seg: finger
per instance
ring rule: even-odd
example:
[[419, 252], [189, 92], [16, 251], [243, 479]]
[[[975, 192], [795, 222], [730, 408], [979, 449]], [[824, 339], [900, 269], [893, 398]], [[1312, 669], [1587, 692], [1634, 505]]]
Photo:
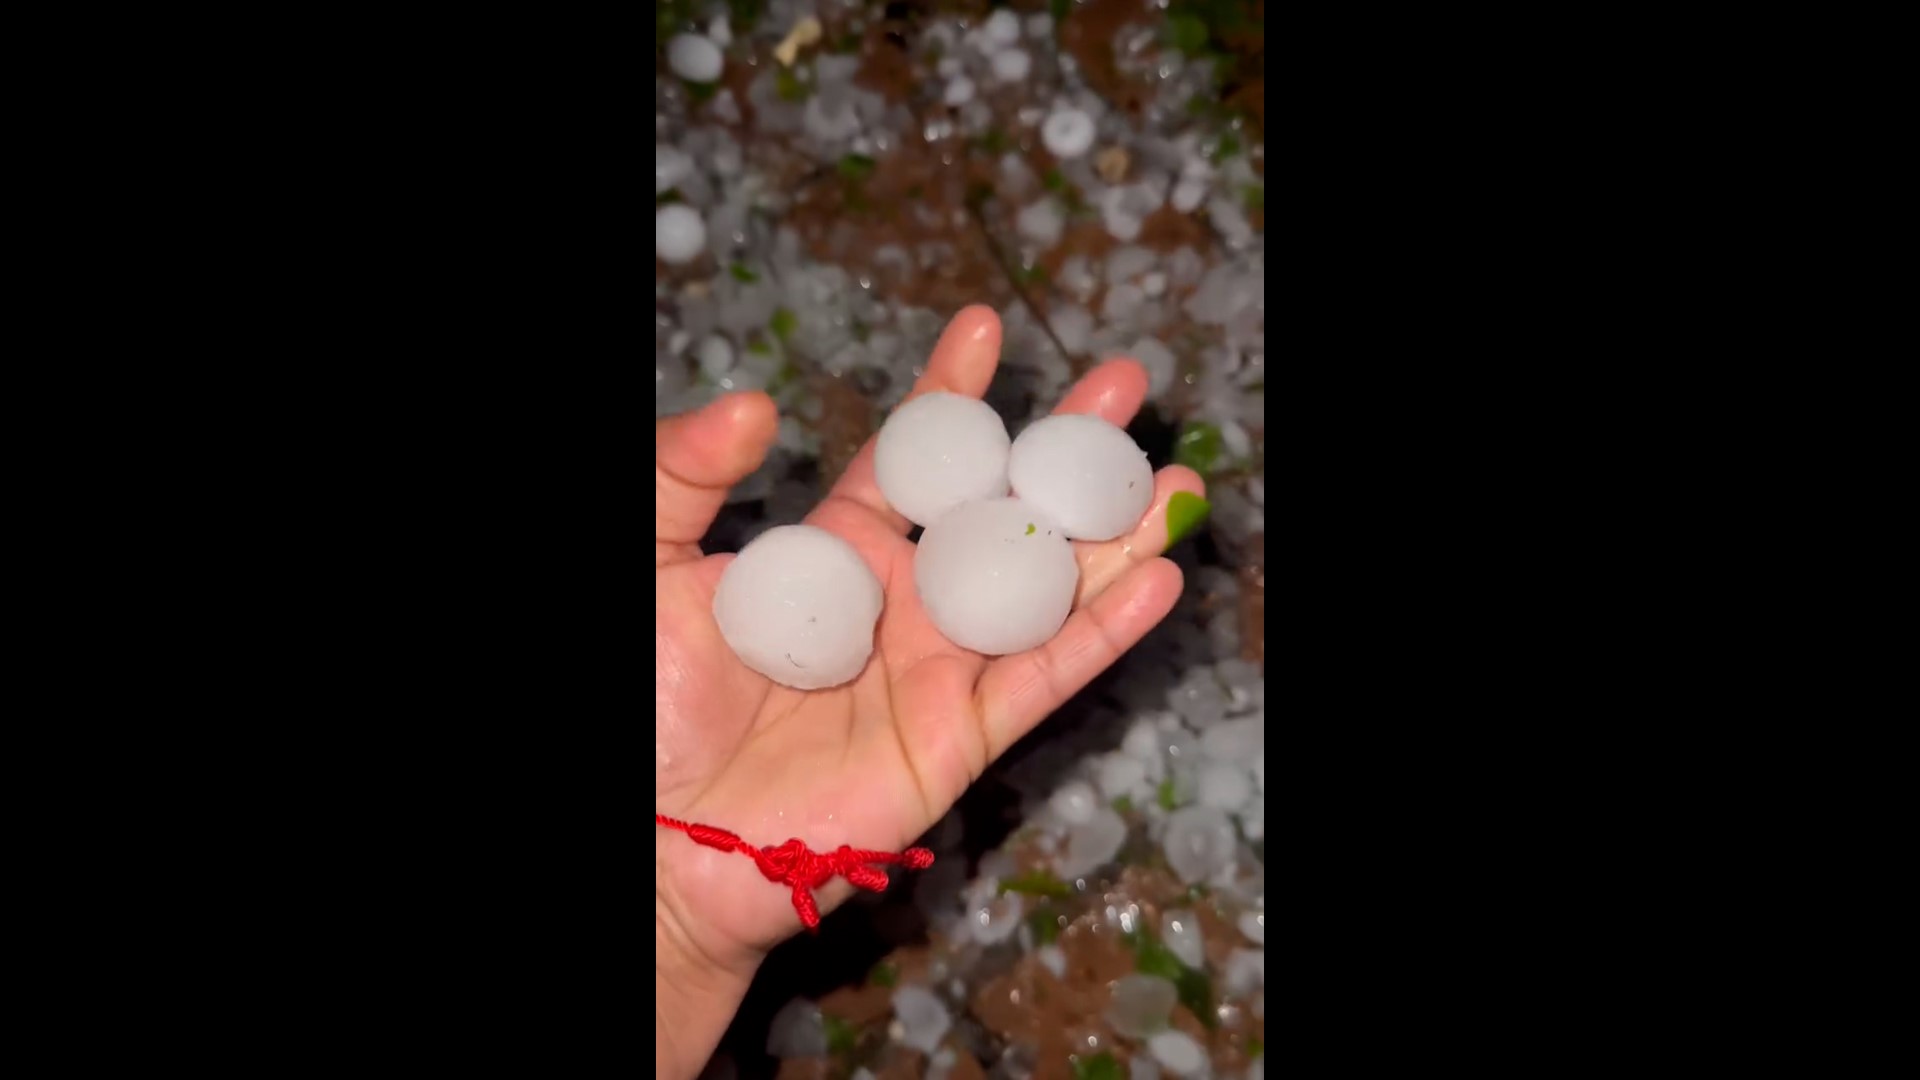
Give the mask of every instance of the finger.
[[976, 689], [976, 703], [984, 720], [989, 757], [997, 757], [1132, 647], [1172, 610], [1183, 584], [1182, 572], [1171, 561], [1157, 558], [1133, 568], [1085, 608], [1073, 614], [1053, 640], [1035, 650], [990, 661]]
[[[1155, 478], [1153, 501], [1134, 531], [1111, 541], [1074, 543], [1081, 572], [1075, 608], [1087, 605], [1133, 567], [1160, 556], [1197, 526], [1196, 511], [1204, 517], [1206, 483], [1192, 468], [1174, 464], [1159, 471]], [[1184, 493], [1185, 497], [1174, 503], [1174, 496]]]
[[[927, 367], [903, 402], [930, 392], [947, 392], [977, 399], [983, 396], [997, 368], [1002, 341], [1002, 326], [996, 313], [985, 305], [972, 305], [959, 312], [945, 329], [930, 358]], [[863, 507], [882, 518], [895, 533], [904, 537], [911, 529], [911, 523], [891, 508], [877, 488], [873, 464], [875, 439], [870, 437], [828, 494], [828, 500], [843, 499]]]
[[1142, 365], [1132, 359], [1116, 358], [1105, 361], [1096, 367], [1079, 381], [1053, 410], [1053, 414], [1091, 414], [1124, 428], [1134, 419], [1145, 400], [1149, 384], [1148, 376]]
[[727, 490], [761, 465], [777, 431], [777, 411], [770, 397], [757, 391], [725, 395], [701, 409], [656, 423], [656, 566], [699, 557], [698, 543], [724, 502]]

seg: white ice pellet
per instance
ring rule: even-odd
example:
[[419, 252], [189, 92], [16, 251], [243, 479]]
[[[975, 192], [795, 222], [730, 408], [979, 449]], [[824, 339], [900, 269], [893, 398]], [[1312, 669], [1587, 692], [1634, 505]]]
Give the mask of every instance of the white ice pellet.
[[727, 17], [723, 14], [714, 16], [708, 27], [708, 36], [717, 46], [724, 48], [732, 43], [733, 39]]
[[693, 171], [694, 165], [692, 157], [675, 147], [663, 144], [656, 144], [655, 156], [656, 176], [656, 195], [663, 194], [677, 186]]
[[1208, 727], [1201, 739], [1201, 753], [1209, 759], [1226, 762], [1246, 762], [1261, 755], [1264, 749], [1264, 716], [1250, 716], [1237, 719], [1223, 721]]
[[1047, 968], [1056, 978], [1064, 978], [1067, 967], [1064, 951], [1057, 945], [1049, 944], [1036, 951], [1036, 955], [1041, 964]]
[[1243, 763], [1215, 762], [1204, 767], [1198, 776], [1199, 800], [1203, 805], [1216, 807], [1229, 813], [1240, 810], [1252, 796], [1252, 785]]
[[1055, 111], [1044, 120], [1041, 128], [1042, 140], [1049, 152], [1059, 159], [1068, 160], [1082, 156], [1090, 150], [1095, 136], [1094, 122], [1087, 114], [1077, 109], [1067, 108]]
[[1162, 913], [1161, 934], [1169, 950], [1185, 965], [1196, 970], [1204, 969], [1205, 956], [1203, 934], [1196, 915], [1192, 910], [1180, 909]]
[[1021, 30], [1020, 19], [1014, 12], [1005, 8], [999, 8], [990, 15], [983, 26], [987, 38], [991, 43], [1001, 46], [1011, 45], [1019, 39]]
[[1078, 583], [1078, 565], [1072, 547], [1058, 525], [1031, 504], [1016, 498], [993, 498], [964, 503], [939, 517], [921, 536], [914, 558], [914, 578], [920, 601], [937, 630], [956, 645], [991, 656], [1022, 652], [1046, 643], [1059, 631], [1071, 610]]
[[842, 538], [814, 526], [794, 525], [771, 528], [747, 545], [723, 570], [714, 598], [714, 617], [727, 644], [749, 668], [783, 685], [799, 689], [816, 689], [840, 685], [860, 675], [872, 651], [874, 630], [884, 602], [881, 584], [856, 550]]
[[964, 75], [956, 75], [947, 83], [943, 95], [943, 101], [947, 106], [957, 107], [965, 104], [973, 98], [975, 91], [975, 83]]
[[1258, 944], [1264, 944], [1264, 912], [1247, 911], [1242, 913], [1237, 922], [1237, 927], [1244, 936]]
[[1008, 479], [1015, 495], [1028, 501], [1061, 525], [1068, 539], [1102, 541], [1121, 536], [1137, 526], [1153, 500], [1153, 473], [1145, 452], [1122, 429], [1092, 414], [1068, 414], [1046, 417], [1027, 428], [1012, 444], [1008, 466]]
[[1264, 797], [1256, 795], [1242, 807], [1238, 816], [1243, 834], [1249, 842], [1262, 840], [1264, 833]]
[[1243, 998], [1264, 985], [1264, 950], [1235, 949], [1229, 955], [1224, 974], [1224, 981], [1227, 992], [1233, 997]]
[[1141, 287], [1146, 296], [1150, 298], [1155, 298], [1164, 294], [1168, 284], [1168, 279], [1165, 273], [1155, 271], [1144, 275], [1141, 279]]
[[723, 377], [734, 367], [734, 351], [727, 339], [718, 335], [713, 335], [702, 341], [697, 354], [699, 367], [703, 374], [716, 381]]
[[1071, 825], [1083, 824], [1092, 819], [1099, 802], [1094, 789], [1084, 781], [1075, 780], [1068, 782], [1055, 791], [1050, 800], [1051, 807], [1061, 820]]
[[795, 997], [775, 1015], [769, 1026], [767, 1054], [776, 1058], [805, 1058], [825, 1055], [828, 1050], [823, 1015], [817, 1004], [805, 998]]
[[1098, 807], [1087, 822], [1075, 826], [1068, 832], [1066, 848], [1055, 864], [1062, 878], [1075, 878], [1087, 875], [1109, 863], [1117, 856], [1127, 837], [1128, 831], [1125, 821], [1118, 813], [1107, 807]]
[[1171, 350], [1157, 339], [1147, 337], [1136, 340], [1129, 354], [1146, 369], [1149, 377], [1149, 398], [1157, 398], [1172, 386], [1178, 373], [1177, 360]]
[[684, 33], [676, 36], [669, 41], [668, 57], [670, 69], [680, 78], [699, 83], [712, 83], [720, 77], [724, 64], [724, 57], [719, 46], [711, 39], [700, 34]]
[[1123, 737], [1122, 752], [1143, 763], [1159, 760], [1163, 748], [1159, 730], [1151, 720], [1143, 718], [1134, 723]]
[[922, 395], [896, 409], [883, 426], [876, 442], [874, 464], [876, 484], [891, 507], [914, 523], [928, 528], [943, 514], [965, 502], [1000, 497], [1008, 492], [1007, 468], [1012, 443], [998, 414], [982, 401], [956, 394], [937, 392]]
[[1128, 794], [1143, 784], [1146, 778], [1146, 768], [1140, 761], [1122, 754], [1112, 754], [1103, 758], [1098, 767], [1097, 778], [1101, 793], [1109, 801]]
[[1005, 941], [1015, 933], [1021, 924], [1023, 901], [1019, 893], [1010, 893], [994, 898], [976, 907], [969, 915], [968, 926], [972, 939], [984, 945], [993, 945]]
[[1204, 202], [1209, 190], [1209, 184], [1205, 178], [1189, 176], [1183, 178], [1174, 186], [1170, 200], [1174, 209], [1182, 214], [1191, 213]]
[[902, 1028], [900, 1039], [902, 1043], [923, 1053], [930, 1054], [937, 1048], [951, 1026], [952, 1020], [948, 1008], [936, 995], [922, 987], [909, 985], [898, 988], [893, 995], [894, 1013]]
[[992, 72], [997, 80], [1004, 83], [1022, 82], [1031, 71], [1031, 56], [1022, 48], [1008, 48], [993, 55], [990, 62]]
[[671, 265], [683, 265], [696, 259], [706, 246], [706, 228], [703, 220], [696, 210], [683, 204], [673, 203], [659, 208], [656, 213], [656, 254], [663, 261]]
[[1016, 230], [1020, 236], [1043, 248], [1050, 248], [1058, 242], [1063, 234], [1066, 220], [1064, 212], [1052, 198], [1044, 198], [1020, 210], [1015, 219]]
[[1235, 421], [1228, 420], [1220, 426], [1222, 446], [1231, 459], [1244, 460], [1252, 455], [1252, 444], [1251, 437], [1244, 426]]
[[1178, 991], [1172, 982], [1156, 976], [1133, 974], [1122, 977], [1113, 985], [1105, 1017], [1117, 1033], [1128, 1038], [1141, 1039], [1167, 1027], [1174, 1007], [1178, 1002]]
[[1224, 811], [1212, 806], [1186, 806], [1170, 815], [1162, 843], [1168, 864], [1183, 881], [1189, 884], [1204, 882], [1232, 863], [1235, 852], [1235, 834], [1231, 823]]
[[1153, 1035], [1148, 1042], [1148, 1048], [1154, 1059], [1169, 1071], [1180, 1077], [1197, 1077], [1202, 1075], [1207, 1065], [1208, 1059], [1203, 1049], [1193, 1038], [1178, 1030], [1166, 1030]]

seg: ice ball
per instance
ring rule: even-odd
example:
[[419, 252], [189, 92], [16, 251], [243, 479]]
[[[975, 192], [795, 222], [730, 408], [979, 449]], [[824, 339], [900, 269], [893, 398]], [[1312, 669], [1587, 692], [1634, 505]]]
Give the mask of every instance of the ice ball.
[[723, 572], [714, 598], [714, 615], [725, 642], [748, 667], [782, 685], [805, 690], [836, 686], [852, 680], [863, 670], [872, 651], [875, 626], [884, 602], [881, 584], [858, 553], [840, 537], [813, 526], [795, 525], [772, 528], [748, 544]]
[[1015, 654], [1044, 644], [1057, 633], [1070, 613], [1078, 582], [1078, 566], [1071, 547], [1058, 524], [1030, 504], [1018, 498], [995, 498], [964, 503], [939, 518], [920, 538], [914, 560], [914, 576], [919, 598], [935, 627], [955, 645], [989, 655]]
[[1041, 128], [1042, 140], [1048, 151], [1064, 161], [1082, 156], [1091, 148], [1095, 137], [1095, 126], [1091, 117], [1078, 109], [1064, 108], [1051, 113], [1044, 121]]
[[955, 394], [934, 391], [916, 398], [896, 409], [883, 426], [876, 442], [874, 466], [877, 486], [890, 505], [915, 524], [926, 527], [961, 503], [1007, 495], [1010, 438], [999, 415], [982, 401]]
[[719, 46], [708, 37], [683, 32], [671, 39], [668, 48], [668, 59], [671, 70], [682, 79], [698, 83], [712, 83], [719, 79], [724, 66], [724, 56]]
[[706, 243], [706, 226], [699, 213], [688, 205], [674, 203], [659, 208], [656, 213], [656, 255], [669, 265], [681, 265], [691, 262], [704, 250]]
[[1145, 453], [1123, 429], [1093, 415], [1073, 414], [1046, 417], [1027, 428], [1010, 447], [1008, 474], [1013, 493], [1045, 512], [1062, 526], [1068, 539], [1102, 541], [1121, 536], [1137, 526], [1153, 500], [1153, 472]]

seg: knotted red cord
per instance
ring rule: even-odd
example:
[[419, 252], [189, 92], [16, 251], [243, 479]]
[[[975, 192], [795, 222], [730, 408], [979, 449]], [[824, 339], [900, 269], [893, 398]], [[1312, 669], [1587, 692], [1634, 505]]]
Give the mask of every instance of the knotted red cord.
[[733, 833], [712, 826], [685, 822], [656, 813], [656, 824], [686, 832], [696, 843], [728, 852], [737, 851], [753, 859], [767, 880], [793, 887], [792, 902], [805, 928], [817, 932], [821, 917], [811, 893], [837, 876], [844, 876], [854, 887], [883, 893], [890, 883], [886, 873], [868, 864], [899, 864], [913, 870], [925, 869], [935, 861], [932, 851], [917, 847], [898, 853], [853, 849], [845, 845], [830, 853], [815, 853], [797, 838], [776, 847], [755, 848]]

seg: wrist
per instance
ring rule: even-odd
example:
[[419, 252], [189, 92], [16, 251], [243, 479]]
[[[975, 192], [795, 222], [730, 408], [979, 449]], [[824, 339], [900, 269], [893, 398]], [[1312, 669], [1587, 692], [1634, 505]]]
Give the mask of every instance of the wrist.
[[656, 1076], [692, 1080], [703, 1070], [740, 1006], [759, 964], [758, 956], [720, 958], [708, 953], [657, 891], [655, 922]]

